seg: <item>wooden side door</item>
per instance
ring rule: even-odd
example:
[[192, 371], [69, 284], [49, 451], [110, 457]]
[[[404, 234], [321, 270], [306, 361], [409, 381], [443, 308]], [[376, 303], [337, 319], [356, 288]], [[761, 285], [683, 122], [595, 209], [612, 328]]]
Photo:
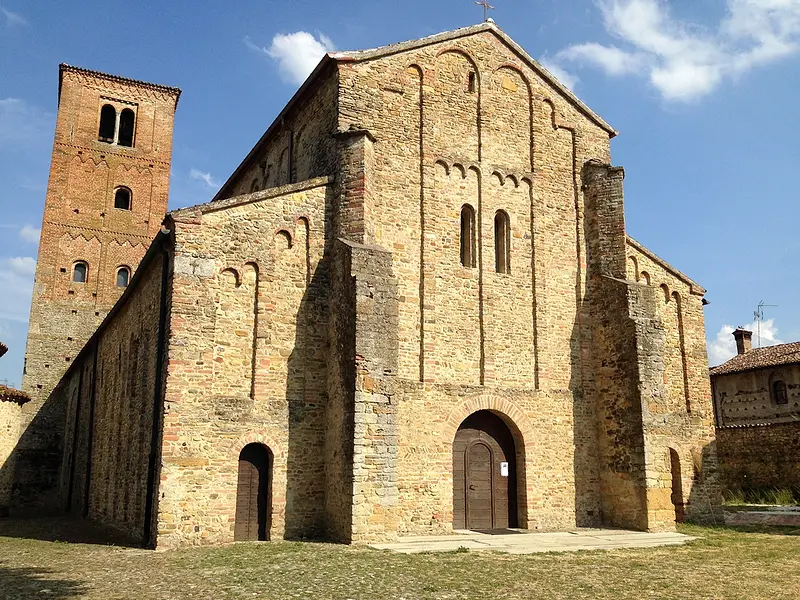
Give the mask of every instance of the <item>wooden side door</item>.
[[267, 449], [257, 444], [252, 444], [245, 447], [239, 457], [234, 535], [234, 541], [260, 541], [267, 540], [269, 532], [270, 500], [270, 454]]
[[468, 529], [490, 529], [494, 528], [493, 491], [493, 454], [488, 445], [482, 442], [478, 442], [471, 445], [466, 452], [466, 463], [465, 467], [466, 481], [466, 520]]

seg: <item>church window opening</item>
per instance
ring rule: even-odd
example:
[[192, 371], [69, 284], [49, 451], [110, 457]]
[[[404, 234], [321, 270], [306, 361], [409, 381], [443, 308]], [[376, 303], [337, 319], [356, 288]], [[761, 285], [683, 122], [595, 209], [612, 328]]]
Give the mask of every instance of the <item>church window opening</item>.
[[130, 279], [131, 272], [129, 267], [124, 266], [117, 269], [116, 284], [117, 287], [124, 288], [128, 286]]
[[82, 261], [74, 263], [73, 270], [72, 281], [75, 283], [86, 283], [88, 274], [88, 264]]
[[122, 109], [120, 116], [119, 125], [118, 144], [122, 146], [133, 147], [135, 115], [132, 109]]
[[772, 392], [773, 400], [776, 405], [788, 405], [788, 391], [787, 386], [785, 382], [781, 380], [775, 380], [772, 384]]
[[258, 191], [259, 185], [258, 178], [254, 179], [253, 180], [250, 187], [250, 193], [253, 193]]
[[468, 75], [467, 89], [469, 93], [474, 93], [476, 90], [476, 74], [474, 71], [470, 71]]
[[116, 126], [116, 110], [111, 104], [105, 104], [101, 109], [99, 130], [98, 137], [100, 142], [113, 143], [114, 141]]
[[496, 213], [494, 222], [495, 236], [495, 264], [497, 273], [510, 274], [510, 220], [508, 214], [501, 210]]
[[470, 268], [476, 266], [476, 254], [475, 250], [476, 244], [476, 240], [475, 211], [470, 205], [466, 204], [462, 208], [461, 213], [460, 230], [461, 234], [460, 245], [460, 257], [462, 265]]
[[115, 190], [114, 201], [114, 208], [124, 210], [131, 210], [131, 198], [132, 194], [130, 189], [126, 187], [120, 187]]

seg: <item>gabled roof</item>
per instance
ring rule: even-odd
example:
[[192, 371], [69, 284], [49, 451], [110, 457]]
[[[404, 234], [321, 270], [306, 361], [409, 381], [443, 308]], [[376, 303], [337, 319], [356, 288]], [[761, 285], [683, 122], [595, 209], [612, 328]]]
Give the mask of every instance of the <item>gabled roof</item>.
[[610, 138], [615, 136], [619, 133], [586, 105], [544, 67], [532, 57], [497, 25], [492, 20], [480, 24], [440, 33], [419, 39], [384, 46], [374, 49], [331, 53], [329, 56], [338, 61], [366, 61], [407, 51], [430, 45], [464, 37], [487, 31], [492, 32], [508, 46], [526, 63], [556, 89], [581, 112], [610, 134]]
[[699, 295], [705, 295], [708, 291], [683, 273], [668, 263], [629, 235], [627, 235], [627, 243], [632, 247], [641, 253], [673, 275], [685, 283], [690, 286], [690, 292]]
[[766, 347], [752, 349], [742, 354], [736, 356], [721, 365], [710, 369], [710, 375], [714, 376], [751, 370], [755, 369], [768, 368], [792, 364], [800, 364], [800, 342], [795, 342]]
[[224, 198], [226, 193], [230, 191], [230, 185], [250, 164], [252, 160], [260, 151], [275, 130], [279, 128], [286, 116], [305, 95], [328, 65], [340, 62], [358, 62], [370, 60], [406, 51], [487, 31], [491, 32], [504, 42], [507, 46], [543, 78], [547, 81], [581, 112], [607, 132], [611, 138], [619, 133], [577, 97], [552, 74], [532, 57], [493, 22], [486, 22], [480, 24], [440, 33], [419, 39], [389, 45], [367, 50], [327, 53], [285, 106], [248, 154], [215, 195], [212, 201]]

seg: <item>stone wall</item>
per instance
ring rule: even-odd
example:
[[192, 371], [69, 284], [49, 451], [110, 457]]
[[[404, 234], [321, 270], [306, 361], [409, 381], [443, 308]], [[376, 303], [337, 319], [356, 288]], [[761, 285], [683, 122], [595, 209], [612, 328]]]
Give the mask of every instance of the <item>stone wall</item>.
[[273, 454], [270, 537], [275, 538], [319, 537], [325, 531], [325, 479], [324, 420], [327, 388], [329, 267], [325, 260], [329, 185], [327, 177], [241, 196], [171, 213], [168, 219], [175, 236], [174, 273], [169, 331], [170, 339], [158, 508], [158, 547], [233, 541], [239, 452], [250, 442], [266, 445]]
[[[22, 406], [30, 400], [27, 395], [19, 391], [0, 385], [0, 517], [8, 516], [9, 509], [12, 504], [14, 487], [13, 477], [14, 473], [15, 450], [20, 434], [22, 422]], [[0, 357], [5, 347], [0, 344]]]
[[319, 74], [310, 87], [299, 90], [292, 104], [272, 124], [249, 154], [216, 195], [216, 199], [237, 196], [333, 174], [336, 157], [335, 149], [336, 144], [332, 137], [336, 130], [336, 122], [338, 91], [338, 79], [336, 69], [330, 66]]
[[[28, 332], [23, 387], [34, 400], [24, 408], [24, 431], [17, 449], [17, 479], [21, 503], [39, 505], [53, 502], [63, 436], [63, 407], [44, 405], [54, 387], [123, 292], [117, 285], [116, 274], [121, 266], [135, 270], [159, 228], [167, 207], [172, 146], [173, 121], [180, 90], [61, 65], [58, 110]], [[127, 107], [136, 113], [134, 143], [130, 148], [97, 140], [100, 108], [109, 102], [119, 110]], [[132, 190], [130, 211], [114, 208], [114, 191], [122, 185]], [[78, 260], [89, 266], [86, 283], [72, 282], [73, 268]]]
[[721, 482], [724, 489], [730, 491], [758, 491], [776, 489], [793, 489], [797, 495], [800, 490], [800, 421], [748, 426], [737, 426], [721, 427], [716, 430], [717, 448]]
[[71, 367], [49, 400], [66, 405], [65, 440], [60, 475], [60, 506], [75, 514], [80, 514], [115, 528], [130, 538], [149, 543], [154, 498], [155, 464], [150, 455], [157, 450], [161, 406], [163, 373], [159, 373], [159, 343], [164, 340], [161, 324], [168, 307], [163, 304], [168, 296], [162, 296], [163, 269], [168, 267], [160, 246], [165, 240], [162, 234], [151, 251], [146, 266], [137, 274], [120, 302]]

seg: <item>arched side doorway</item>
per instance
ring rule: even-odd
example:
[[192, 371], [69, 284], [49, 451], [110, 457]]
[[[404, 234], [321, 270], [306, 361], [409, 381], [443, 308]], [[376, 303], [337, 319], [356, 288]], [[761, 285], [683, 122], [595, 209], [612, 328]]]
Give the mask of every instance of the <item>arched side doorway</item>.
[[681, 465], [679, 456], [676, 450], [669, 448], [670, 465], [671, 473], [671, 499], [675, 512], [675, 519], [676, 523], [683, 523], [685, 520], [685, 505], [683, 493]]
[[518, 526], [517, 511], [517, 476], [516, 451], [512, 433], [500, 417], [487, 410], [482, 410], [472, 414], [463, 421], [457, 430], [453, 444], [453, 529], [499, 529]]
[[252, 443], [244, 447], [239, 456], [234, 537], [234, 541], [264, 541], [269, 539], [271, 508], [272, 452], [262, 444]]

